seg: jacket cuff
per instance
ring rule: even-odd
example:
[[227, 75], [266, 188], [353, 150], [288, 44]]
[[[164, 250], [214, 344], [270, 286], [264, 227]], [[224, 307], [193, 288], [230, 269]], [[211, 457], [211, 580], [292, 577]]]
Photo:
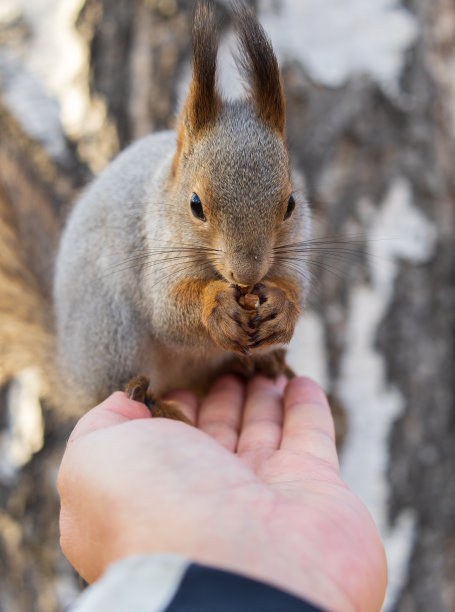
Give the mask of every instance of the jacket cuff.
[[155, 554], [130, 557], [112, 564], [100, 580], [86, 590], [71, 608], [72, 612], [199, 612], [206, 610], [213, 612], [311, 612], [322, 612], [320, 608], [315, 607], [299, 598], [272, 586], [238, 574], [194, 563], [182, 556], [166, 554]]

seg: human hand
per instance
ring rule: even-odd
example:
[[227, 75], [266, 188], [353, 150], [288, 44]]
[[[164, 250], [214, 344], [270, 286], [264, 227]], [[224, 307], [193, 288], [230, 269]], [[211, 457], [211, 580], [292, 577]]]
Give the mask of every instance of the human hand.
[[165, 552], [183, 554], [196, 562], [237, 572], [276, 585], [331, 611], [375, 611], [381, 609], [386, 583], [386, 569], [383, 548], [370, 514], [340, 479], [334, 440], [333, 424], [325, 396], [316, 384], [306, 379], [280, 380], [275, 383], [260, 376], [246, 384], [231, 376], [218, 380], [199, 408], [195, 396], [181, 391], [171, 395], [198, 427], [191, 427], [176, 421], [150, 418], [147, 408], [118, 392], [84, 416], [73, 431], [58, 474], [61, 498], [61, 544], [66, 557], [89, 583], [97, 579], [111, 562], [126, 556], [141, 553]]

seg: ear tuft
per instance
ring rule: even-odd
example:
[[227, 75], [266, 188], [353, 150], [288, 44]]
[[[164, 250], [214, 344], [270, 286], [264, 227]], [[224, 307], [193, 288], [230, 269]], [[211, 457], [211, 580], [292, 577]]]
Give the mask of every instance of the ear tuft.
[[241, 0], [237, 0], [232, 4], [237, 28], [240, 51], [237, 61], [240, 71], [244, 75], [249, 86], [250, 95], [260, 118], [274, 129], [284, 135], [286, 123], [285, 97], [277, 60], [270, 40], [254, 14]]
[[200, 0], [196, 3], [193, 18], [192, 38], [193, 46], [193, 68], [190, 92], [185, 105], [186, 120], [191, 134], [195, 135], [206, 127], [215, 122], [221, 109], [221, 99], [216, 84], [216, 73], [218, 42], [219, 38], [215, 20], [214, 6], [212, 0]]

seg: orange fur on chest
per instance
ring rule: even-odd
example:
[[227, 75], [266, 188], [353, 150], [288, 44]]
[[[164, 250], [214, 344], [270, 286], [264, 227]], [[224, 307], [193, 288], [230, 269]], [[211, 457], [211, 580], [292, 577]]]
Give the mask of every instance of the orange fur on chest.
[[172, 295], [180, 308], [185, 309], [201, 308], [202, 307], [204, 292], [208, 284], [213, 281], [195, 278], [188, 278], [176, 284], [172, 290]]

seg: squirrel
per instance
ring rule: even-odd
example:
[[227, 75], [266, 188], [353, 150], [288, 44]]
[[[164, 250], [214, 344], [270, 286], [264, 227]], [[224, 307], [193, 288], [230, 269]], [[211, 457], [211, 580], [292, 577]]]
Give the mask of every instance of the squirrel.
[[221, 372], [262, 373], [272, 377], [288, 371], [283, 348], [291, 339], [308, 290], [308, 271], [292, 259], [292, 247], [310, 237], [309, 209], [291, 168], [286, 141], [286, 102], [278, 64], [270, 41], [253, 12], [240, 1], [233, 4], [239, 47], [238, 63], [248, 88], [244, 100], [223, 100], [217, 84], [217, 58], [218, 38], [212, 1], [200, 0], [194, 10], [192, 35], [193, 51], [192, 81], [175, 131], [158, 132], [136, 141], [117, 156], [77, 201], [64, 228], [56, 260], [54, 291], [58, 362], [65, 382], [81, 406], [91, 407], [115, 390], [125, 387], [132, 398], [146, 402], [154, 415], [186, 420], [174, 403], [160, 399], [168, 391], [179, 387], [201, 390]]

